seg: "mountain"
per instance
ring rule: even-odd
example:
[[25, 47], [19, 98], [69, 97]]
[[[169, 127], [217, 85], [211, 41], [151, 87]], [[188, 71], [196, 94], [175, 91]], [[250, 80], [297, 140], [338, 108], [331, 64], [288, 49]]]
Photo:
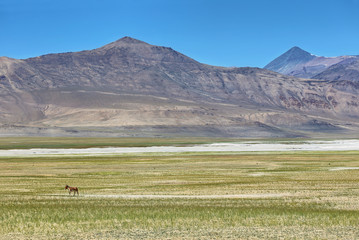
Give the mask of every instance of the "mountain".
[[129, 37], [125, 37], [99, 48], [91, 50], [46, 55], [22, 60], [0, 57], [0, 134], [5, 135], [53, 135], [98, 136], [180, 136], [245, 137], [249, 138], [262, 137], [288, 137], [336, 134], [346, 134], [357, 133], [359, 112], [359, 85], [346, 81], [329, 82], [321, 80], [307, 80], [283, 75], [261, 68], [228, 68], [212, 66], [200, 63], [168, 47], [155, 46]]
[[359, 82], [359, 58], [349, 58], [337, 64], [335, 64], [331, 66], [322, 72], [312, 77], [315, 79], [322, 79], [335, 81], [342, 80], [349, 80]]
[[315, 58], [317, 58], [315, 56], [305, 51], [298, 47], [293, 47], [283, 54], [281, 55], [277, 58], [264, 67], [266, 69], [288, 75], [296, 76], [293, 72], [296, 68], [298, 66], [300, 66], [310, 61]]
[[[359, 56], [348, 56], [330, 57], [326, 57], [316, 56], [309, 53], [303, 50], [298, 47], [294, 47], [289, 50], [268, 64], [263, 68], [270, 70], [287, 75], [303, 78], [314, 78], [318, 75], [325, 71], [332, 66], [337, 65], [337, 66], [344, 65], [353, 60], [359, 60]], [[350, 77], [348, 78], [340, 78], [343, 80], [356, 80], [357, 78]], [[325, 79], [323, 78], [317, 78], [319, 79]]]

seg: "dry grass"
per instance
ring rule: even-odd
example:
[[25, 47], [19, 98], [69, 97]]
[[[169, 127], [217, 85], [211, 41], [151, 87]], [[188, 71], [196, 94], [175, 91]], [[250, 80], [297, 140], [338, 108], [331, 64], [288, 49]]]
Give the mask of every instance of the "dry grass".
[[[217, 153], [147, 154], [99, 157], [56, 157], [0, 159], [0, 233], [1, 239], [149, 239], [350, 239], [359, 239], [359, 169], [328, 170], [339, 167], [359, 167], [359, 152], [339, 152], [319, 153], [223, 154]], [[245, 198], [222, 197], [218, 198], [141, 198], [101, 197], [101, 195], [131, 195], [145, 194], [166, 195], [230, 195], [253, 194], [253, 197]], [[80, 187], [80, 197], [68, 196], [64, 189], [65, 184]], [[254, 197], [261, 194], [268, 197]]]

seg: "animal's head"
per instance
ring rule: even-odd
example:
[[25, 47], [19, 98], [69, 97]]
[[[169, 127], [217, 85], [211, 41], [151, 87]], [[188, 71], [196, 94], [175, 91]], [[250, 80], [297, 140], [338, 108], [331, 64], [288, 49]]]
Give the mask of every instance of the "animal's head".
[[65, 187], [65, 190], [69, 188], [69, 186], [67, 184]]

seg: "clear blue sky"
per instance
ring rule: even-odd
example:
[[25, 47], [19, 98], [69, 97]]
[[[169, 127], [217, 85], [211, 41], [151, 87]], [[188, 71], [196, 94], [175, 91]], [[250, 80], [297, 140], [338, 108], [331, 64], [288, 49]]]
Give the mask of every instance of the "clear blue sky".
[[270, 61], [293, 46], [298, 46], [314, 54], [327, 56], [348, 55], [359, 55], [359, 0], [212, 0], [21, 0], [0, 0], [0, 55], [16, 58], [26, 58], [51, 53], [74, 51], [96, 48], [125, 36], [130, 36], [155, 45], [168, 46], [203, 63], [221, 66], [252, 66], [262, 67]]

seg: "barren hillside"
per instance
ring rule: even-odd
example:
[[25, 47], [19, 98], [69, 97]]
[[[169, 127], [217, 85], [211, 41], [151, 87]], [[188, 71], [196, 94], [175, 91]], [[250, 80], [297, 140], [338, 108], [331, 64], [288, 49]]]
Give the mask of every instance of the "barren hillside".
[[22, 60], [12, 59], [4, 57], [0, 58], [0, 112], [1, 132], [5, 134], [50, 135], [72, 135], [159, 136], [219, 136], [242, 137], [278, 137], [311, 136], [315, 134], [346, 134], [355, 132], [358, 126], [359, 108], [359, 85], [351, 82], [300, 79], [259, 68], [228, 68], [205, 65], [169, 48], [151, 45], [129, 37], [125, 37], [117, 41], [96, 49], [87, 51], [53, 54]]

